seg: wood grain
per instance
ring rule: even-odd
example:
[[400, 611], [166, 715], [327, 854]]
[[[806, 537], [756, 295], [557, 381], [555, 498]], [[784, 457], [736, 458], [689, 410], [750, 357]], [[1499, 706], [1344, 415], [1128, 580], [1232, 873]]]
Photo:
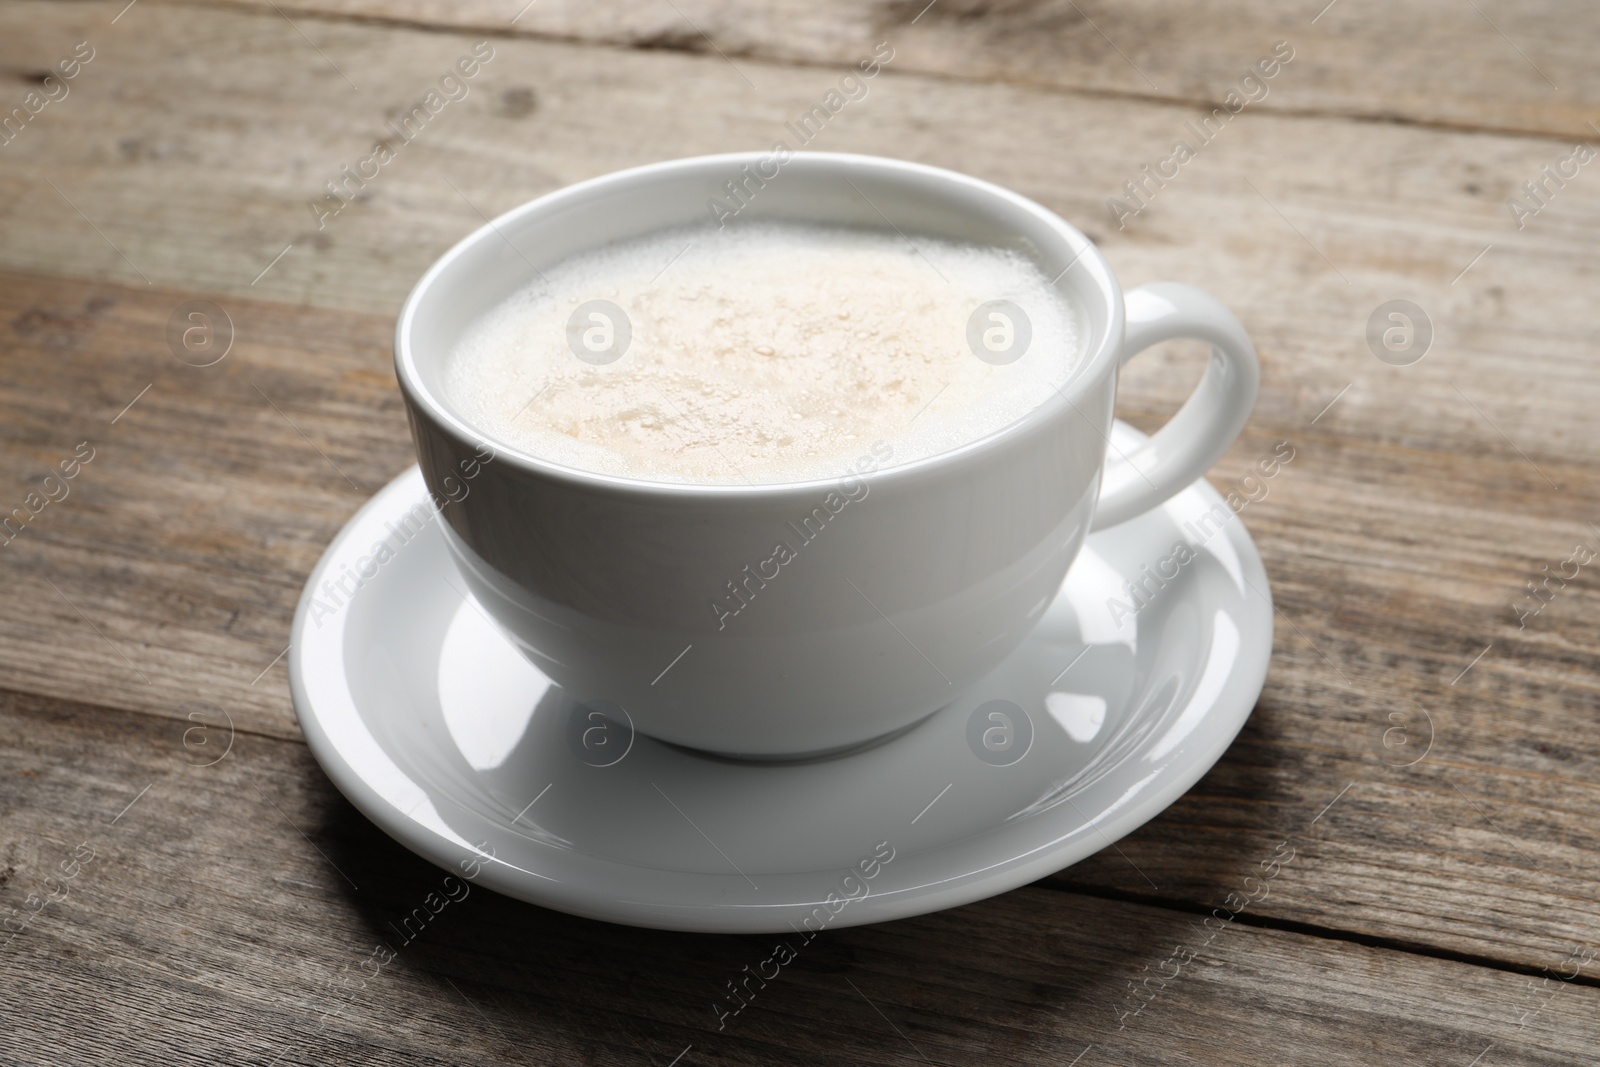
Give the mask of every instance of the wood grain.
[[0, 382], [7, 417], [0, 433], [8, 468], [6, 507], [23, 506], [59, 461], [84, 441], [95, 451], [58, 501], [49, 503], [0, 549], [9, 593], [28, 609], [0, 621], [7, 665], [1, 684], [181, 717], [176, 706], [197, 694], [226, 703], [243, 728], [298, 737], [284, 687], [287, 626], [302, 583], [330, 537], [360, 502], [414, 460], [387, 349], [388, 320], [226, 300], [236, 340], [224, 360], [211, 367], [193, 367], [175, 357], [166, 342], [167, 321], [191, 295], [9, 275], [0, 305], [11, 355]]
[[[1263, 350], [1265, 387], [1250, 431], [1216, 473], [1220, 483], [1239, 477], [1278, 440], [1293, 441], [1299, 456], [1246, 515], [1269, 564], [1284, 622], [1266, 697], [1218, 796], [1202, 792], [1128, 847], [1156, 884], [1193, 901], [1230, 892], [1231, 867], [1211, 864], [1221, 838], [1257, 851], [1298, 830], [1348, 782], [1372, 773], [1384, 788], [1350, 797], [1363, 819], [1300, 891], [1273, 904], [1284, 918], [1539, 965], [1563, 941], [1596, 941], [1597, 911], [1582, 864], [1595, 797], [1595, 728], [1571, 712], [1594, 701], [1593, 589], [1577, 581], [1525, 630], [1508, 608], [1524, 582], [1586, 535], [1596, 445], [1577, 429], [1594, 403], [1583, 287], [1595, 271], [1593, 195], [1577, 185], [1520, 235], [1451, 176], [1530, 167], [1545, 148], [1522, 141], [1262, 116], [1126, 229], [1096, 231], [1125, 279], [1175, 276], [1205, 283], [1239, 309]], [[584, 49], [528, 41], [501, 44], [502, 70], [539, 70], [581, 106], [546, 105], [524, 141], [508, 142], [490, 91], [447, 132], [453, 154], [419, 155], [330, 225], [326, 246], [286, 228], [310, 253], [286, 257], [252, 288], [239, 219], [305, 210], [290, 161], [309, 158], [308, 141], [271, 116], [322, 110], [321, 144], [360, 145], [361, 108], [341, 112], [327, 94], [352, 96], [335, 75], [279, 85], [272, 75], [283, 63], [323, 64], [299, 37], [265, 45], [276, 24], [260, 16], [158, 8], [128, 30], [126, 61], [106, 49], [104, 73], [125, 87], [113, 113], [88, 95], [0, 173], [23, 196], [41, 195], [31, 162], [92, 190], [81, 206], [142, 229], [108, 225], [126, 254], [178, 284], [157, 292], [18, 276], [3, 297], [19, 352], [6, 393], [12, 447], [25, 449], [16, 492], [77, 441], [100, 432], [108, 445], [69, 500], [6, 550], [34, 622], [10, 621], [0, 675], [15, 688], [169, 714], [197, 688], [255, 731], [294, 736], [279, 664], [254, 681], [282, 650], [299, 582], [345, 515], [409, 460], [387, 355], [390, 312], [413, 276], [478, 217], [444, 179], [493, 213], [562, 176], [577, 177], [674, 151], [726, 148], [757, 122], [746, 103], [710, 109], [736, 77], [719, 60], [621, 52], [597, 75]], [[1179, 114], [1158, 104], [1059, 99], [1025, 90], [887, 77], [842, 143], [953, 164], [1005, 158], [999, 178], [1076, 217], [1092, 209], [1081, 189], [1120, 174], [1112, 151], [1077, 158], [1074, 176], [1052, 173], [1049, 145], [1006, 158], [984, 150], [1021, 132], [992, 116], [1016, 114], [1135, 139]], [[7, 253], [60, 272], [128, 271], [104, 241], [61, 204], [7, 217]], [[1389, 367], [1368, 354], [1360, 333], [1373, 306], [1402, 292], [1436, 309], [1436, 352], [1413, 367]], [[174, 306], [197, 293], [214, 294], [236, 319], [237, 349], [215, 368], [186, 368], [168, 352], [162, 330]], [[404, 28], [337, 26], [399, 88], [469, 45]], [[1120, 410], [1149, 429], [1181, 399], [1192, 355], [1176, 349], [1132, 364]], [[236, 87], [225, 101], [161, 89], [170, 74], [135, 58], [175, 39], [178, 18], [196, 40], [252, 39], [261, 58], [197, 47], [187, 76]], [[1393, 775], [1371, 751], [1393, 711], [1416, 702], [1435, 716], [1438, 750], [1409, 775]], [[112, 169], [99, 163], [113, 122], [138, 129], [255, 131]], [[1554, 848], [1555, 881], [1527, 889], [1528, 869], [1457, 793], [1460, 789], [1525, 850]], [[1116, 857], [1069, 874], [1133, 893], [1150, 886]], [[1254, 174], [1276, 194], [1340, 267], [1334, 269], [1242, 179]], [[1404, 140], [1414, 160], [1402, 177], [1362, 166]], [[765, 67], [764, 80], [789, 79], [795, 108], [812, 92], [805, 73]], [[1453, 287], [1479, 236], [1499, 245]], [[1504, 922], [1505, 898], [1479, 890], [1484, 879], [1513, 896], [1519, 924]], [[1389, 905], [1395, 889], [1429, 893], [1422, 908]], [[108, 421], [148, 382], [157, 384], [114, 428]], [[944, 114], [941, 138], [919, 133], [918, 118]], [[1459, 684], [1448, 684], [1491, 640], [1497, 644]], [[239, 294], [315, 303], [292, 310]], [[663, 78], [681, 87], [671, 102], [653, 91]], [[1401, 814], [1421, 802], [1429, 813], [1416, 827]]]
[[[1551, 520], [1548, 479], [1581, 494], [1596, 453], [1582, 426], [1594, 333], [1586, 296], [1599, 271], [1600, 185], [1576, 179], [1519, 231], [1503, 201], [1560, 154], [1549, 142], [1246, 113], [1119, 230], [1105, 202], [1185, 131], [1192, 109], [903, 76], [881, 73], [871, 96], [835, 118], [816, 147], [889, 153], [993, 177], [1076, 220], [1101, 243], [1127, 284], [1167, 277], [1206, 283], [1244, 315], [1268, 367], [1262, 418], [1307, 423], [1347, 384], [1353, 388], [1319, 425], [1496, 459], [1521, 449], [1537, 467], [1505, 468], [1526, 483], [1530, 519]], [[128, 261], [158, 286], [390, 315], [431, 260], [482, 219], [570, 181], [673, 155], [765, 145], [830, 85], [817, 71], [762, 66], [768, 89], [754, 98], [728, 66], [678, 54], [607, 51], [523, 41], [504, 42], [477, 87], [320, 230], [308, 205], [343, 165], [366, 156], [391, 111], [421, 94], [473, 38], [333, 22], [366, 89], [357, 93], [278, 17], [154, 7], [137, 22], [124, 21], [82, 79], [97, 75], [120, 87], [113, 100], [87, 82], [0, 154], [0, 186], [7, 198], [0, 266], [143, 283]], [[1371, 358], [1362, 335], [1379, 304], [1401, 297], [1420, 302], [1434, 323], [1433, 355], [1413, 367], [1393, 368]], [[17, 4], [26, 33], [1, 44], [11, 65], [83, 30], [87, 9]], [[510, 115], [503, 103], [528, 88], [539, 105]], [[250, 39], [248, 53], [206, 42]]]
[[[1337, 114], [1369, 120], [1591, 139], [1600, 113], [1600, 76], [1592, 62], [1591, 45], [1600, 29], [1600, 14], [1590, 5], [1557, 2], [1464, 4], [1443, 0], [1398, 5], [1362, 0], [1284, 4], [1260, 0], [932, 0], [876, 0], [869, 2], [786, 0], [759, 5], [684, 0], [668, 5], [639, 0], [599, 5], [579, 0], [467, 0], [298, 0], [287, 11], [537, 36], [633, 48], [686, 51], [737, 63], [742, 57], [846, 68], [869, 54], [880, 40], [892, 43], [898, 71], [1160, 100], [1219, 104], [1279, 41], [1289, 41], [1297, 56], [1285, 73], [1268, 84], [1261, 109], [1294, 114]], [[224, 0], [256, 10], [257, 0]], [[753, 86], [765, 91], [766, 82], [747, 72]]]
[[[149, 784], [150, 823], [69, 925], [31, 927], [0, 972], [28, 988], [0, 1058], [86, 1059], [109, 1053], [82, 1024], [110, 982], [135, 990], [130, 1036], [142, 1057], [268, 1061], [301, 1034], [283, 1061], [505, 1059], [666, 1062], [693, 1041], [692, 1062], [917, 1058], [837, 976], [847, 974], [934, 1061], [1066, 1062], [1092, 1042], [1108, 1062], [1372, 1062], [1378, 1055], [1463, 1062], [1582, 1062], [1593, 1042], [1592, 977], [1577, 980], [1519, 1033], [1529, 981], [1600, 936], [1593, 863], [1600, 779], [1595, 578], [1588, 568], [1520, 626], [1513, 604], [1581, 541], [1600, 549], [1592, 298], [1600, 266], [1600, 189], [1585, 170], [1520, 230], [1503, 202], [1567, 151], [1553, 139], [1415, 126], [1570, 132], [1593, 71], [1565, 60], [1589, 49], [1588, 14], [1481, 6], [1574, 96], [1537, 100], [1492, 61], [1432, 73], [1373, 63], [1383, 36], [1434, 19], [1407, 47], [1476, 56], [1460, 33], [1476, 14], [1338, 4], [1316, 23], [1329, 40], [1297, 57], [1305, 89], [1283, 78], [1119, 230], [1105, 204], [1201, 112], [1117, 81], [1116, 59], [1061, 49], [1070, 27], [1050, 5], [935, 6], [864, 99], [843, 110], [814, 147], [904, 156], [991, 177], [1061, 211], [1096, 237], [1127, 284], [1169, 277], [1207, 286], [1238, 312], [1261, 348], [1264, 389], [1250, 428], [1212, 477], [1232, 485], [1281, 440], [1297, 455], [1242, 516], [1263, 551], [1280, 611], [1273, 665], [1257, 712], [1223, 762], [1171, 810], [1110, 850], [1036, 887], [955, 913], [846, 934], [729, 1044], [708, 1033], [700, 987], [747, 958], [745, 942], [634, 934], [475, 895], [459, 932], [409, 954], [348, 1014], [315, 1031], [329, 980], [432, 876], [342, 804], [299, 744], [279, 657], [303, 577], [345, 517], [411, 458], [388, 352], [394, 310], [426, 264], [483, 218], [570, 181], [662, 157], [763, 146], [839, 77], [803, 64], [845, 60], [878, 15], [682, 8], [732, 60], [663, 27], [671, 8], [609, 7], [605, 34], [560, 25], [568, 9], [541, 0], [517, 24], [544, 39], [503, 38], [473, 89], [321, 230], [307, 204], [479, 37], [422, 24], [477, 19], [480, 7], [349, 7], [349, 18], [144, 3], [111, 24], [121, 5], [5, 4], [0, 64], [17, 99], [77, 40], [94, 40], [97, 56], [0, 156], [0, 507], [14, 507], [85, 440], [95, 457], [1, 554], [0, 691], [8, 721], [0, 823], [17, 882]], [[1299, 856], [1205, 959], [1126, 1032], [1073, 1028], [1243, 882], [1281, 841]], [[1169, 11], [1172, 59], [1202, 99], [1271, 12], [1206, 5]], [[1129, 365], [1118, 412], [1148, 430], [1174, 410], [1199, 371], [1193, 346], [1167, 345]], [[1433, 320], [1433, 348], [1411, 367], [1379, 362], [1364, 337], [1375, 308], [1396, 297], [1417, 301]], [[189, 367], [168, 348], [168, 319], [192, 299], [216, 301], [232, 319], [235, 345], [215, 367]], [[208, 777], [182, 761], [191, 699], [226, 709], [239, 745]], [[1080, 7], [1157, 80], [1153, 55], [1128, 46], [1115, 10]], [[379, 899], [344, 891], [311, 842]], [[1363, 121], [1375, 99], [1402, 122]], [[1397, 722], [1409, 746], [1384, 746]]]
[[[668, 1063], [706, 1064], [851, 1062], [1130, 1065], [1137, 1063], [1369, 1064], [1380, 1060], [1468, 1063], [1490, 1045], [1497, 1064], [1587, 1063], [1600, 993], [1587, 977], [1543, 985], [1523, 974], [1229, 922], [1211, 934], [1193, 914], [1036, 888], [926, 918], [823, 934], [719, 1031], [712, 1005], [729, 979], [771, 953], [771, 938], [678, 935], [595, 923], [529, 907], [458, 882], [451, 901], [411, 941], [392, 924], [441, 887], [443, 874], [391, 842], [338, 796], [299, 744], [239, 733], [215, 766], [191, 764], [179, 723], [0, 693], [1, 915], [26, 912], [28, 895], [56, 895], [6, 947], [4, 974], [29, 978], [8, 988], [0, 1060], [46, 1064], [114, 1056], [120, 1063]], [[80, 845], [93, 851], [70, 878], [58, 873]], [[1130, 980], [1149, 990], [1147, 1001], [1130, 1000]]]

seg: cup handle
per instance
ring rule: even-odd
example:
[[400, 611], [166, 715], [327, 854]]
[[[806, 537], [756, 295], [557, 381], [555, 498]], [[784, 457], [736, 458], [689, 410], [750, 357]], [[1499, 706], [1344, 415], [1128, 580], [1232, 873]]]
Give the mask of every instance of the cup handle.
[[1239, 320], [1210, 294], [1189, 285], [1162, 281], [1138, 287], [1125, 293], [1126, 328], [1120, 363], [1154, 344], [1177, 338], [1191, 338], [1212, 344], [1211, 362], [1194, 392], [1172, 419], [1135, 451], [1109, 455], [1092, 526], [1096, 530], [1118, 524], [1156, 507], [1198, 479], [1227, 451], [1243, 427], [1253, 407], [1259, 385], [1259, 362], [1253, 345]]

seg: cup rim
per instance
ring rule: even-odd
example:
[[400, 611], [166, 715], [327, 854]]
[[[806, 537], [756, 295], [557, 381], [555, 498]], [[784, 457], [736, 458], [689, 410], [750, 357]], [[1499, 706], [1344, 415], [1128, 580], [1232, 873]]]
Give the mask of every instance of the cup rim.
[[[685, 157], [614, 171], [569, 185], [521, 204], [482, 224], [441, 255], [413, 286], [400, 311], [395, 328], [394, 357], [397, 380], [410, 403], [423, 410], [434, 423], [470, 445], [491, 444], [494, 462], [578, 488], [669, 497], [762, 496], [826, 490], [848, 475], [756, 484], [667, 482], [595, 472], [554, 462], [512, 445], [459, 419], [423, 382], [410, 339], [422, 301], [468, 251], [485, 241], [504, 240], [503, 232], [531, 215], [554, 211], [620, 183], [640, 181], [659, 174], [715, 165], [733, 172], [771, 157], [769, 152], [751, 151]], [[993, 449], [1045, 421], [1078, 409], [1077, 401], [1120, 355], [1124, 310], [1122, 289], [1103, 254], [1087, 236], [1056, 213], [1033, 200], [991, 182], [945, 168], [868, 154], [796, 151], [786, 165], [870, 169], [882, 174], [928, 178], [1007, 203], [1032, 217], [1038, 226], [1063, 238], [1074, 255], [1052, 284], [1075, 268], [1086, 268], [1093, 286], [1078, 291], [1099, 300], [1106, 325], [1086, 344], [1084, 354], [1055, 394], [1013, 422], [993, 432], [950, 449], [876, 471], [870, 476], [876, 484], [919, 476], [940, 466]]]

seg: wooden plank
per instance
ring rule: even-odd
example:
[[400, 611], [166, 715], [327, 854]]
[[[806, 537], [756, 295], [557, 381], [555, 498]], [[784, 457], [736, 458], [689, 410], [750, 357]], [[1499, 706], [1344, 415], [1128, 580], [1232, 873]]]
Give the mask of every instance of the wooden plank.
[[[870, 56], [878, 42], [891, 43], [894, 70], [1094, 93], [1218, 106], [1233, 91], [1261, 110], [1593, 139], [1591, 123], [1600, 111], [1600, 73], [1592, 61], [1592, 44], [1600, 34], [1600, 11], [1589, 5], [1556, 2], [1467, 4], [1436, 0], [1397, 5], [1368, 0], [1318, 0], [1290, 5], [1261, 0], [932, 0], [882, 0], [864, 5], [843, 0], [784, 0], [754, 5], [685, 0], [669, 5], [640, 0], [600, 5], [574, 0], [300, 0], [283, 8], [308, 15], [332, 15], [711, 55], [846, 67]], [[1242, 81], [1279, 41], [1288, 41], [1295, 58], [1263, 87]], [[219, 0], [255, 9], [256, 0]]]
[[[1600, 916], [1585, 868], [1596, 805], [1594, 590], [1587, 570], [1523, 628], [1509, 609], [1525, 584], [1587, 537], [1595, 486], [1590, 304], [1596, 269], [1596, 192], [1579, 179], [1519, 232], [1498, 200], [1552, 157], [1549, 143], [1260, 114], [1241, 119], [1119, 232], [1094, 212], [1189, 114], [1179, 107], [884, 74], [860, 110], [841, 113], [825, 147], [885, 152], [981, 172], [1084, 221], [1129, 282], [1172, 276], [1208, 285], [1241, 313], [1264, 354], [1264, 391], [1249, 433], [1215, 472], [1227, 484], [1285, 439], [1298, 456], [1244, 516], [1262, 547], [1283, 614], [1268, 692], [1239, 746], [1197, 792], [1121, 847], [1167, 898], [1207, 902], [1235, 889], [1236, 866], [1297, 835], [1351, 781], [1309, 858], [1259, 914], [1539, 969], [1573, 943], [1596, 944]], [[338, 524], [409, 456], [387, 356], [391, 314], [413, 277], [479, 218], [446, 179], [488, 214], [565, 181], [664, 156], [761, 144], [826, 87], [816, 72], [746, 61], [764, 88], [757, 99], [720, 58], [625, 52], [532, 41], [502, 42], [477, 91], [322, 232], [305, 206], [324, 178], [368, 149], [387, 107], [411, 99], [474, 40], [401, 28], [299, 20], [363, 86], [358, 94], [281, 17], [142, 6], [118, 23], [70, 96], [0, 154], [0, 264], [64, 277], [7, 276], [0, 300], [8, 350], [0, 396], [6, 478], [17, 500], [80, 441], [107, 442], [64, 499], [3, 552], [7, 593], [29, 609], [0, 621], [0, 685], [183, 719], [179, 704], [198, 695], [227, 708], [241, 728], [293, 737], [281, 663], [254, 681], [283, 649], [297, 586]], [[216, 368], [186, 368], [167, 351], [163, 328], [177, 303], [201, 295], [224, 303], [237, 325], [236, 349]], [[1410, 368], [1379, 363], [1362, 337], [1374, 308], [1399, 296], [1431, 309], [1437, 334], [1432, 353]], [[1194, 357], [1177, 348], [1132, 363], [1120, 410], [1150, 427], [1180, 398]], [[1418, 703], [1434, 715], [1438, 749], [1411, 770], [1385, 767], [1375, 750], [1392, 713]], [[9, 64], [23, 42], [70, 41], [101, 9], [18, 5], [23, 34], [0, 43]], [[1127, 894], [1154, 891], [1113, 852], [1069, 874], [1079, 885]], [[147, 290], [119, 254], [40, 177], [50, 178], [155, 284]], [[539, 104], [532, 114], [505, 107], [527, 87]]]
[[[414, 460], [387, 348], [389, 322], [375, 317], [227, 301], [235, 340], [225, 359], [209, 368], [187, 365], [168, 349], [167, 322], [188, 295], [9, 275], [0, 300], [11, 353], [0, 387], [7, 416], [0, 434], [7, 470], [7, 510], [20, 505], [29, 521], [0, 548], [8, 592], [30, 608], [0, 620], [6, 686], [181, 717], [178, 705], [197, 694], [225, 704], [242, 728], [298, 737], [286, 694], [283, 654], [300, 586], [334, 531], [365, 498]], [[59, 477], [59, 463], [86, 443], [91, 457], [70, 481]]]
[[[1033, 887], [930, 917], [824, 934], [808, 944], [735, 1015], [713, 1010], [727, 983], [771, 956], [774, 938], [676, 935], [577, 920], [502, 898], [423, 863], [391, 842], [338, 797], [299, 744], [239, 733], [226, 757], [209, 767], [191, 764], [177, 723], [0, 693], [0, 806], [9, 813], [0, 831], [0, 912], [15, 930], [0, 967], [7, 1008], [0, 1055], [8, 1063], [87, 1061], [190, 1063], [564, 1063], [797, 1064], [821, 1062], [1063, 1064], [1204, 1063], [1337, 1065], [1416, 1061], [1509, 1064], [1586, 1064], [1600, 995], [1591, 976], [1553, 980], [1232, 922], [1206, 929], [1195, 914]], [[393, 925], [429, 899], [448, 899], [418, 932]]]

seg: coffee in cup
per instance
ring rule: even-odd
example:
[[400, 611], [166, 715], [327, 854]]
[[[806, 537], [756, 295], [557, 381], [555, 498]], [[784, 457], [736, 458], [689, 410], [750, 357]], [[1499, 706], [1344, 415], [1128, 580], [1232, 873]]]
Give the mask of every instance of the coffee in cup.
[[530, 283], [476, 319], [453, 345], [446, 389], [463, 416], [493, 440], [570, 468], [649, 481], [706, 484], [768, 484], [838, 477], [871, 444], [895, 464], [913, 462], [992, 434], [1034, 410], [1066, 382], [1078, 357], [1078, 329], [1074, 309], [1037, 262], [1014, 250], [917, 234], [783, 222], [755, 222], [731, 226], [678, 228], [605, 245], [542, 269]]

